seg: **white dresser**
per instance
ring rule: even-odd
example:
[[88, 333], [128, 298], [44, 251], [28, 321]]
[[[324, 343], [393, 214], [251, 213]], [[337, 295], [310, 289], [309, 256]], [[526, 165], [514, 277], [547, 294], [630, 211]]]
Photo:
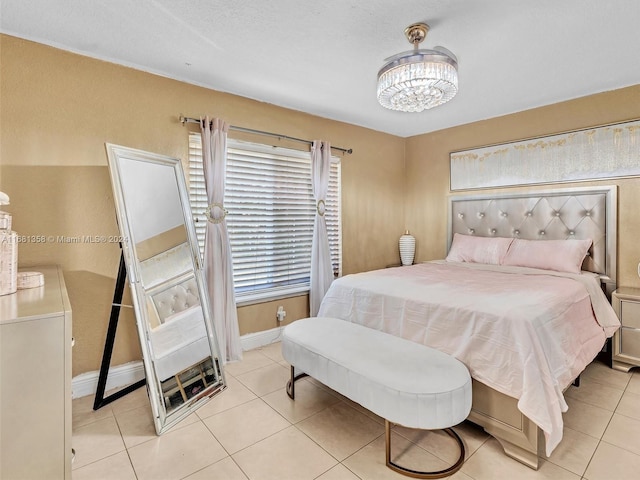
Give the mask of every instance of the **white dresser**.
[[43, 272], [45, 279], [45, 286], [29, 289], [19, 290], [15, 294], [0, 296], [0, 479], [14, 480], [25, 479], [71, 479], [71, 363], [72, 331], [71, 310], [61, 269], [54, 267], [34, 267], [27, 270]]

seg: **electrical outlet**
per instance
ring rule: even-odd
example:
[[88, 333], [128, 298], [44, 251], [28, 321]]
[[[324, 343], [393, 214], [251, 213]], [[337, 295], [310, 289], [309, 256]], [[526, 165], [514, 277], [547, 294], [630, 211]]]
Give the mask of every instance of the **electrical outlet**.
[[277, 310], [276, 317], [278, 321], [278, 322], [282, 322], [286, 316], [286, 311], [285, 311], [283, 306], [279, 306]]

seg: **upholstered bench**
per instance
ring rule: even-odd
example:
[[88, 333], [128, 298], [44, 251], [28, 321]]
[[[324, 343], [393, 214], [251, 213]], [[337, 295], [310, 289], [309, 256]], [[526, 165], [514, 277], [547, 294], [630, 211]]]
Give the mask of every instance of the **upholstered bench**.
[[[451, 427], [465, 420], [471, 409], [471, 378], [465, 366], [455, 358], [426, 346], [340, 319], [319, 317], [313, 317], [296, 321], [284, 329], [282, 340], [282, 355], [291, 366], [291, 379], [287, 384], [287, 392], [291, 398], [295, 399], [295, 381], [307, 374], [385, 419], [386, 451], [386, 465], [399, 473], [418, 478], [438, 478], [452, 474], [459, 469], [464, 461], [464, 443]], [[403, 467], [391, 460], [391, 423], [418, 429], [444, 429], [459, 445], [460, 455], [456, 463], [447, 469], [435, 472], [422, 472]]]

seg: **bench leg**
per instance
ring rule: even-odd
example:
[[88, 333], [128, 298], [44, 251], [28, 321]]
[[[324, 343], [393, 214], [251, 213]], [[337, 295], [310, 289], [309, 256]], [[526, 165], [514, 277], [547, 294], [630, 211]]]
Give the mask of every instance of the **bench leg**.
[[291, 375], [291, 379], [287, 382], [286, 387], [286, 391], [288, 395], [291, 399], [295, 399], [295, 381], [306, 376], [306, 373], [301, 373], [295, 376], [295, 368], [293, 365], [290, 367]]
[[395, 463], [391, 459], [391, 425], [389, 421], [385, 419], [386, 451], [386, 466], [393, 470], [404, 475], [415, 478], [428, 479], [433, 479], [442, 478], [451, 475], [460, 469], [463, 464], [465, 456], [465, 450], [463, 442], [454, 430], [450, 428], [443, 429], [446, 433], [456, 440], [460, 450], [460, 456], [454, 465], [443, 470], [430, 472], [419, 471], [403, 467]]

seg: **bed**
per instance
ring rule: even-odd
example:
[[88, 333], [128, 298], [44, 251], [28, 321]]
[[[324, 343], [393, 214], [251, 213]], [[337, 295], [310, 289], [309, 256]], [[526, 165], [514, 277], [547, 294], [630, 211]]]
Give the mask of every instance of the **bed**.
[[436, 348], [457, 358], [467, 365], [473, 377], [473, 405], [469, 420], [480, 425], [500, 442], [508, 455], [535, 469], [540, 456], [548, 456], [562, 439], [562, 412], [568, 409], [562, 393], [600, 351], [619, 323], [606, 298], [615, 287], [616, 187], [590, 187], [492, 195], [456, 195], [450, 197], [448, 248], [447, 259], [345, 276], [333, 282], [322, 303], [318, 315], [351, 321]]

